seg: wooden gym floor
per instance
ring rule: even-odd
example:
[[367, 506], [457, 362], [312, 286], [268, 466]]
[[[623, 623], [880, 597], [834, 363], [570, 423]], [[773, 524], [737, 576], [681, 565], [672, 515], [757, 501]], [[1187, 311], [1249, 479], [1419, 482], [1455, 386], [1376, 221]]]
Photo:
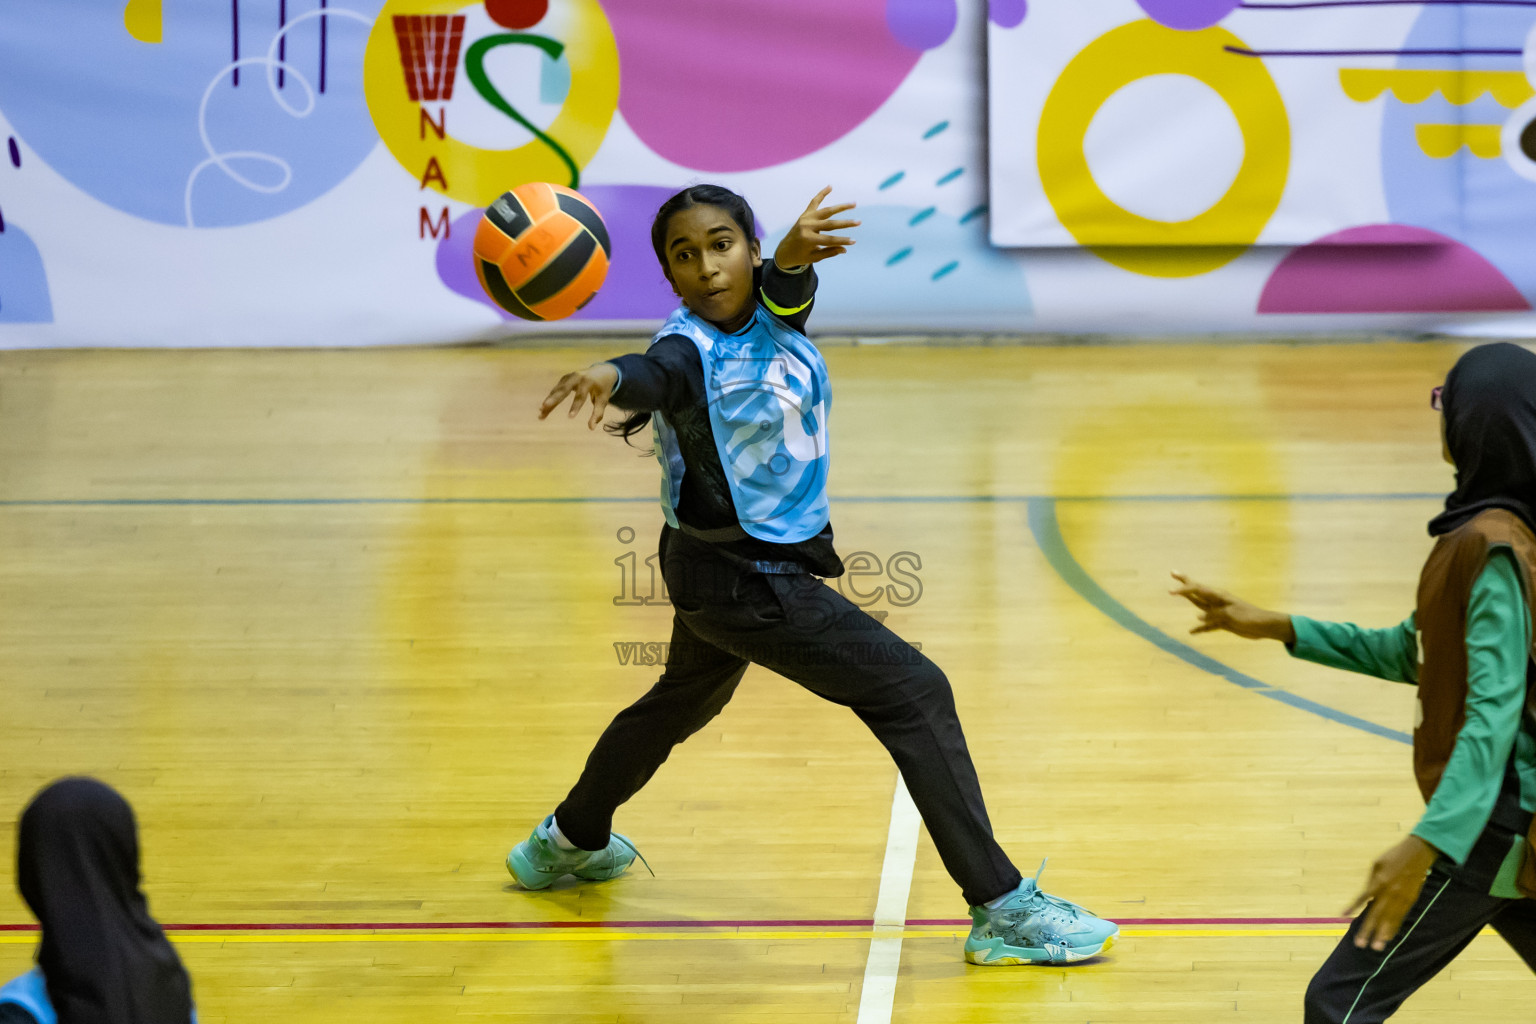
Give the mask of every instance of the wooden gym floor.
[[[1193, 614], [1165, 593], [1174, 568], [1273, 606], [1387, 626], [1409, 613], [1429, 517], [1451, 483], [1427, 399], [1458, 345], [1011, 347], [832, 348], [833, 521], [844, 557], [866, 551], [869, 574], [850, 582], [951, 676], [998, 835], [1028, 873], [1048, 854], [1045, 887], [1124, 923], [1124, 941], [1107, 958], [1072, 968], [969, 968], [960, 958], [965, 908], [924, 833], [904, 865], [893, 766], [853, 716], [755, 668], [727, 712], [680, 749], [617, 820], [651, 862], [612, 883], [526, 894], [511, 885], [501, 859], [563, 795], [604, 724], [659, 673], [632, 644], [666, 641], [670, 610], [645, 598], [659, 520], [656, 463], [565, 420], [536, 421], [535, 405], [558, 375], [609, 349], [256, 352], [7, 352], [0, 361], [0, 979], [25, 969], [36, 937], [12, 879], [15, 817], [35, 789], [62, 773], [94, 773], [122, 789], [139, 813], [150, 904], [189, 964], [204, 1024], [241, 1021], [906, 1022], [1299, 1021], [1301, 995], [1374, 857], [1410, 829], [1420, 809], [1409, 766], [1411, 690], [1292, 661], [1279, 646], [1185, 635]], [[1400, 1022], [1529, 1020], [1532, 978], [1498, 938], [1486, 935], [1404, 1008]]]

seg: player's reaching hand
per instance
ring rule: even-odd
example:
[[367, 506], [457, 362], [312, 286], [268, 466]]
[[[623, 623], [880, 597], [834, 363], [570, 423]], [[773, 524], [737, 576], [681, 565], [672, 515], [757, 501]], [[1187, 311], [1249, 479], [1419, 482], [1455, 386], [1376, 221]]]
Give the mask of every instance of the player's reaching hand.
[[588, 426], [593, 430], [601, 423], [611, 395], [619, 379], [618, 369], [612, 363], [602, 362], [565, 375], [561, 378], [541, 404], [539, 418], [543, 421], [569, 394], [574, 396], [568, 415], [573, 419], [584, 402], [590, 399], [592, 406]]
[[1355, 946], [1381, 952], [1396, 935], [1404, 919], [1419, 897], [1428, 872], [1440, 855], [1440, 851], [1417, 835], [1410, 834], [1382, 855], [1373, 863], [1366, 887], [1345, 911], [1346, 916], [1352, 915], [1363, 906], [1367, 908], [1362, 922], [1354, 937]]
[[835, 219], [838, 215], [856, 207], [855, 202], [824, 207], [820, 206], [832, 190], [830, 185], [822, 189], [813, 199], [775, 250], [774, 261], [780, 268], [791, 269], [817, 262], [843, 253], [856, 242], [852, 237], [829, 234], [858, 226], [861, 222], [857, 220]]
[[1175, 571], [1172, 575], [1182, 585], [1169, 593], [1188, 599], [1200, 612], [1201, 622], [1191, 629], [1191, 633], [1201, 633], [1224, 630], [1241, 637], [1252, 639], [1275, 639], [1290, 644], [1295, 643], [1295, 633], [1289, 615], [1262, 609], [1229, 593], [1200, 584]]

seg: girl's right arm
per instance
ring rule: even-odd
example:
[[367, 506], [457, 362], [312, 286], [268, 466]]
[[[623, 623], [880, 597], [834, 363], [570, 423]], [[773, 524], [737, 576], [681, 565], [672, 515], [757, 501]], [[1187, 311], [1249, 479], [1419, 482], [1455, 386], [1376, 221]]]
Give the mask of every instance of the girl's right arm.
[[1292, 656], [1333, 667], [1399, 682], [1417, 683], [1417, 645], [1413, 617], [1390, 629], [1363, 629], [1351, 623], [1326, 622], [1263, 609], [1223, 591], [1196, 583], [1180, 573], [1172, 574], [1182, 585], [1171, 593], [1187, 598], [1201, 612], [1201, 621], [1190, 633], [1224, 630], [1249, 639], [1274, 639], [1285, 643]]
[[540, 419], [544, 419], [569, 395], [575, 395], [569, 415], [574, 417], [584, 401], [592, 401], [589, 430], [602, 422], [604, 412], [610, 403], [632, 413], [669, 412], [680, 407], [697, 404], [701, 399], [703, 387], [702, 362], [695, 345], [682, 336], [670, 335], [652, 345], [647, 352], [625, 355], [564, 375], [541, 404]]
[[585, 401], [591, 400], [592, 408], [588, 425], [590, 429], [595, 429], [602, 422], [604, 413], [619, 379], [619, 369], [611, 363], [595, 363], [585, 369], [564, 374], [541, 404], [539, 417], [542, 421], [569, 395], [574, 396], [568, 416], [573, 419]]

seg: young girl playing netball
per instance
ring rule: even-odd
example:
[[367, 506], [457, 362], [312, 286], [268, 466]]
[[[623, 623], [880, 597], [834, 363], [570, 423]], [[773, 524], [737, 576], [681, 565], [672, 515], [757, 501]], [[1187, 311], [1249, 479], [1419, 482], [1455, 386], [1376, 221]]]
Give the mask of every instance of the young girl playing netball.
[[831, 393], [824, 359], [803, 333], [817, 284], [812, 264], [844, 252], [854, 240], [834, 234], [858, 223], [836, 219], [853, 205], [821, 206], [831, 188], [818, 193], [765, 265], [760, 256], [752, 212], [743, 198], [722, 187], [702, 185], [682, 191], [662, 205], [651, 230], [655, 252], [682, 305], [657, 332], [646, 354], [624, 356], [564, 375], [541, 405], [541, 419], [572, 395], [571, 417], [590, 400], [589, 429], [599, 424], [608, 403], [633, 413], [615, 429], [627, 438], [650, 420], [662, 475], [661, 564], [675, 614], [667, 665], [657, 684], [606, 728], [568, 797], [508, 855], [508, 868], [522, 886], [540, 890], [566, 874], [592, 881], [625, 872], [637, 855], [632, 843], [610, 830], [614, 811], [646, 783], [676, 745], [721, 713], [751, 662], [763, 665], [858, 715], [892, 754], [947, 868], [970, 904], [974, 925], [965, 946], [967, 959], [978, 964], [1060, 963], [1088, 958], [1109, 948], [1118, 927], [1039, 889], [1036, 879], [1024, 879], [995, 841], [946, 677], [930, 660], [816, 577], [840, 576], [844, 568], [833, 547], [826, 490]]
[[1526, 846], [1536, 802], [1536, 742], [1526, 710], [1528, 674], [1532, 668], [1533, 571], [1536, 555], [1536, 355], [1511, 344], [1473, 348], [1460, 359], [1430, 401], [1441, 412], [1444, 456], [1456, 467], [1456, 487], [1428, 528], [1438, 539], [1421, 573], [1415, 613], [1397, 627], [1373, 630], [1268, 611], [1178, 575], [1178, 590], [1200, 610], [1201, 622], [1191, 632], [1226, 630], [1242, 637], [1281, 639], [1296, 657], [1418, 686], [1413, 758], [1417, 782], [1428, 806], [1411, 834], [1375, 861], [1364, 890], [1346, 912], [1368, 905], [1307, 988], [1306, 1024], [1371, 1024], [1387, 1019], [1403, 1001], [1456, 956], [1485, 925], [1492, 925], [1531, 967], [1536, 964], [1536, 877]]

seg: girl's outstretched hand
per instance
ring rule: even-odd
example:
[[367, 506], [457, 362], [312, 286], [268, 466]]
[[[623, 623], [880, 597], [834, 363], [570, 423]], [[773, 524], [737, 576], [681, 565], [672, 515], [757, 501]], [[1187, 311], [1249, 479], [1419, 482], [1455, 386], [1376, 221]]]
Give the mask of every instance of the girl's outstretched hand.
[[1292, 645], [1295, 641], [1294, 629], [1288, 615], [1259, 608], [1226, 592], [1209, 587], [1194, 581], [1182, 574], [1175, 572], [1171, 574], [1182, 585], [1169, 593], [1188, 599], [1200, 612], [1201, 622], [1190, 630], [1193, 634], [1223, 630], [1248, 639], [1275, 639]]
[[612, 364], [604, 362], [564, 375], [541, 404], [539, 417], [542, 421], [569, 395], [574, 395], [568, 416], [574, 418], [586, 399], [590, 399], [592, 404], [588, 427], [593, 430], [601, 423], [611, 395], [619, 379], [618, 369]]
[[824, 207], [819, 206], [832, 190], [830, 184], [817, 194], [777, 247], [774, 260], [779, 267], [789, 269], [820, 261], [843, 253], [856, 242], [852, 238], [828, 233], [858, 226], [861, 222], [857, 220], [835, 219], [837, 215], [855, 208], [855, 202]]

